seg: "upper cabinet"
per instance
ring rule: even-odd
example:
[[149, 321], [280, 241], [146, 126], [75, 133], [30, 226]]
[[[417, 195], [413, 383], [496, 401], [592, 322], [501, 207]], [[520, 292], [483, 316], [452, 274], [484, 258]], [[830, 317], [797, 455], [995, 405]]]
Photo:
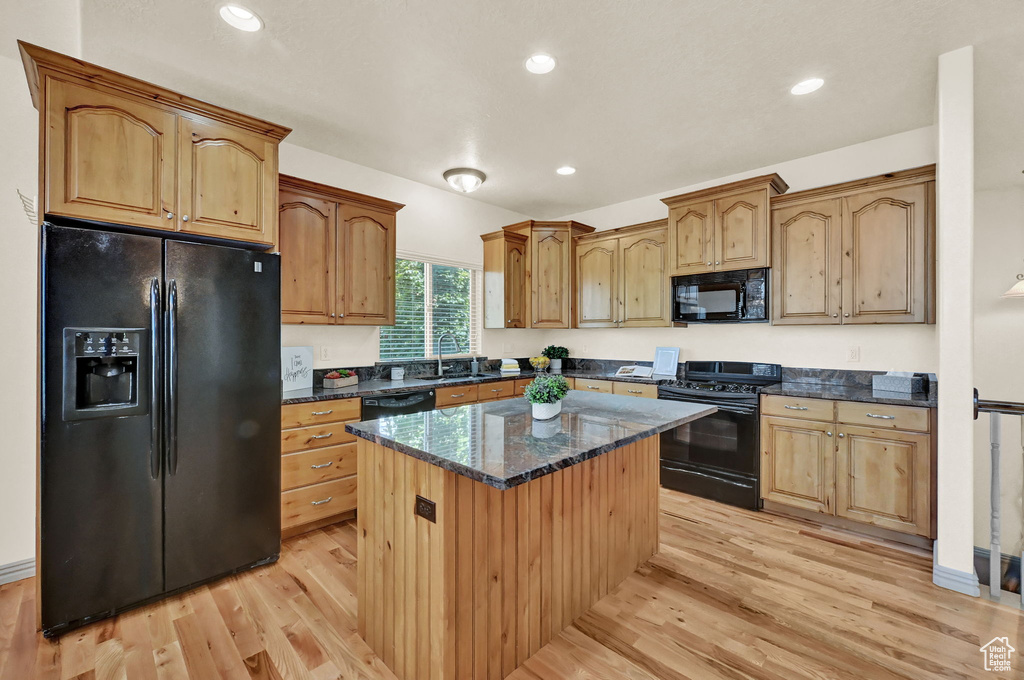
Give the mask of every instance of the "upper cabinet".
[[934, 268], [935, 252], [934, 165], [792, 194], [772, 201], [774, 257], [772, 303], [774, 324], [833, 324], [934, 323]]
[[753, 268], [771, 266], [771, 247], [769, 221], [769, 207], [772, 197], [784, 193], [789, 187], [778, 174], [772, 174], [663, 199], [669, 208], [668, 229], [668, 273], [672, 275], [692, 274]]
[[369, 325], [382, 326], [395, 324], [395, 244], [396, 214], [404, 205], [288, 176], [281, 174], [279, 211], [282, 282], [282, 322], [287, 323]]
[[35, 46], [19, 42], [34, 104], [40, 112], [42, 214], [202, 235], [273, 246], [277, 237], [277, 146], [290, 129], [202, 102], [145, 82]]
[[670, 325], [670, 288], [666, 274], [668, 253], [666, 221], [658, 221], [590, 234], [577, 239], [576, 252], [576, 326], [582, 328], [607, 327], [645, 327]]
[[592, 232], [593, 228], [573, 221], [545, 222], [531, 220], [505, 227], [499, 231], [482, 235], [484, 246], [485, 328], [570, 328], [573, 320], [573, 267], [575, 260], [575, 237]]

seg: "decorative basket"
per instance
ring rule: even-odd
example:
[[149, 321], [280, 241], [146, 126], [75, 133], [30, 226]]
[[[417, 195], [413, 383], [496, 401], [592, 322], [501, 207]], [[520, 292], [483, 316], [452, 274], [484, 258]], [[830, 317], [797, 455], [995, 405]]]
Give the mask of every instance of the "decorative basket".
[[333, 379], [325, 378], [323, 380], [323, 387], [326, 389], [336, 389], [358, 384], [358, 376], [352, 375], [354, 376]]

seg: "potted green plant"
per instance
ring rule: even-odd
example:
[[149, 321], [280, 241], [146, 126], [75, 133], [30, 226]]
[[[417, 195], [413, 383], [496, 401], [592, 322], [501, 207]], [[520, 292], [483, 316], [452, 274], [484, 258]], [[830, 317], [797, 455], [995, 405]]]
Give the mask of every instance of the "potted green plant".
[[525, 389], [525, 397], [532, 405], [532, 415], [535, 420], [549, 420], [558, 416], [561, 410], [561, 401], [568, 393], [569, 387], [565, 378], [557, 375], [541, 376], [534, 379]]
[[560, 372], [562, 369], [562, 360], [568, 358], [569, 354], [569, 350], [565, 347], [561, 346], [549, 345], [542, 351], [542, 355], [550, 359], [550, 368], [552, 372]]

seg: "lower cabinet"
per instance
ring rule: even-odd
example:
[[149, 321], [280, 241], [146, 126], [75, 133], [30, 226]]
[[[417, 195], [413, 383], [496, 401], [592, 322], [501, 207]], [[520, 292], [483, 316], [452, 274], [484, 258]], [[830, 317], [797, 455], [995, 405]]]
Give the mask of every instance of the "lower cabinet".
[[930, 410], [924, 408], [837, 401], [766, 396], [762, 398], [761, 439], [761, 495], [764, 500], [800, 509], [837, 517], [893, 531], [929, 538], [934, 538], [934, 435]]
[[345, 424], [360, 420], [361, 400], [354, 398], [286, 405], [282, 407], [282, 535], [286, 538], [350, 517], [356, 508], [357, 480], [357, 458], [355, 436], [345, 432]]

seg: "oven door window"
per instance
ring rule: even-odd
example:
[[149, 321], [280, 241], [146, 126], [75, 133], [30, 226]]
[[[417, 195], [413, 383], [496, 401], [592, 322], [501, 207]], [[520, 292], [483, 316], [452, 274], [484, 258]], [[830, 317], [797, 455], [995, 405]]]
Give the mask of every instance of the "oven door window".
[[679, 285], [675, 286], [675, 300], [677, 315], [680, 320], [718, 320], [738, 318], [741, 293], [741, 285], [737, 283], [722, 283], [720, 284]]
[[757, 473], [758, 444], [757, 439], [757, 416], [755, 412], [738, 412], [721, 407], [718, 412], [663, 433], [661, 439], [661, 458], [667, 462], [685, 463], [694, 466], [714, 468], [753, 475]]

